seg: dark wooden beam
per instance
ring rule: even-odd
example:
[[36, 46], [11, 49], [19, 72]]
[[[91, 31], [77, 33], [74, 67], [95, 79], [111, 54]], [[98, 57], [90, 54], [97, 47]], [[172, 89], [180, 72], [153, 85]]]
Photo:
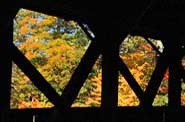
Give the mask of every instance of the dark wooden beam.
[[13, 43], [10, 46], [12, 50], [12, 59], [19, 68], [24, 72], [26, 76], [28, 76], [35, 86], [48, 98], [50, 102], [51, 102], [55, 105], [57, 105], [57, 101], [58, 101], [60, 96], [59, 95], [45, 79], [39, 72], [31, 63], [18, 49]]
[[72, 104], [76, 98], [87, 77], [98, 57], [101, 53], [100, 48], [97, 42], [98, 41], [93, 40], [86, 52], [81, 60], [81, 61], [78, 66], [75, 70], [70, 80], [67, 85], [64, 89], [60, 98], [57, 102], [57, 107], [62, 111], [67, 109], [71, 107]]
[[152, 104], [156, 94], [157, 94], [157, 91], [160, 85], [163, 78], [165, 72], [166, 72], [168, 65], [169, 67], [169, 61], [168, 63], [169, 58], [168, 53], [164, 48], [164, 51], [162, 55], [160, 56], [155, 69], [152, 75], [147, 87], [145, 92], [144, 95], [143, 99], [140, 102], [140, 106], [143, 107], [152, 107]]
[[12, 63], [11, 50], [11, 46], [10, 46], [12, 42], [13, 34], [13, 19], [17, 10], [16, 8], [12, 9], [13, 8], [7, 8], [6, 11], [6, 15], [2, 10], [0, 13], [1, 18], [0, 25], [0, 46], [0, 53], [1, 57], [0, 64], [0, 81], [1, 79], [0, 86], [0, 96], [1, 94], [0, 105], [1, 110], [0, 113], [0, 121], [8, 121], [7, 113], [10, 107], [10, 101], [11, 83], [11, 73]]

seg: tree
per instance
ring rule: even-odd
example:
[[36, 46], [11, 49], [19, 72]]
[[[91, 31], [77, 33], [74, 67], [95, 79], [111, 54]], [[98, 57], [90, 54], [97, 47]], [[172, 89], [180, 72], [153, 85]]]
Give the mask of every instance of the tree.
[[[14, 34], [13, 32], [14, 43], [18, 48], [25, 56], [37, 69], [51, 85], [55, 89], [57, 93], [61, 95], [70, 78], [85, 52], [90, 43], [90, 41], [84, 32], [81, 28], [76, 22], [72, 21], [65, 21], [64, 19], [35, 12], [29, 10], [21, 9], [16, 16], [14, 20]], [[141, 87], [143, 91], [145, 90], [155, 67], [156, 60], [156, 52], [151, 46], [143, 37], [139, 36], [133, 36], [129, 35], [120, 46], [120, 57], [125, 63], [136, 80]], [[12, 72], [11, 97], [11, 108], [30, 108], [51, 107], [53, 106], [48, 100], [33, 84], [27, 76], [13, 63]], [[101, 63], [101, 57], [99, 57], [88, 77], [86, 81], [80, 91], [77, 98], [72, 106], [75, 107], [88, 107], [93, 106], [99, 107], [101, 102], [101, 82], [102, 78]], [[118, 106], [135, 106], [139, 104], [139, 100], [138, 99], [132, 90], [128, 85], [125, 79], [119, 74], [118, 99]], [[167, 84], [168, 78], [168, 71], [165, 75], [162, 83], [155, 100], [153, 105], [166, 105], [168, 101], [167, 100], [167, 92], [168, 88]], [[150, 39], [155, 46], [160, 45], [161, 52], [163, 49], [162, 43], [158, 40]], [[182, 101], [185, 101], [185, 95], [183, 91], [183, 97]]]
[[[128, 35], [128, 36], [123, 42], [120, 47], [120, 56], [123, 61], [127, 66], [131, 73], [134, 77], [142, 89], [144, 92], [146, 88], [153, 72], [157, 62], [156, 57], [157, 52], [156, 52], [148, 42], [143, 37], [139, 36], [134, 36]], [[118, 98], [118, 105], [121, 106], [135, 106], [139, 105], [139, 100], [133, 91], [129, 86], [126, 80], [120, 74], [119, 79], [119, 86], [118, 93], [119, 91]], [[160, 86], [153, 104], [154, 106], [158, 106], [167, 105], [168, 101], [167, 99], [168, 91], [168, 71], [167, 71]], [[159, 46], [157, 45], [160, 44], [161, 51], [163, 50], [163, 46], [160, 40], [150, 39], [149, 39], [155, 46]]]
[[[19, 49], [30, 61], [45, 78], [57, 92], [61, 95], [64, 88], [68, 82], [71, 76], [86, 50], [86, 46], [88, 46], [90, 41], [77, 23], [73, 21], [65, 21], [64, 19], [51, 16], [35, 12], [29, 10], [21, 9], [16, 16], [14, 20], [14, 43]], [[32, 82], [24, 74], [21, 70], [17, 68], [15, 64], [13, 64], [12, 73], [12, 77], [11, 108], [18, 108], [19, 104], [23, 105], [23, 103], [30, 103], [33, 101], [29, 99], [34, 97], [35, 101], [42, 103], [45, 103], [45, 106], [48, 106], [49, 101], [37, 88], [33, 86]], [[30, 107], [30, 104], [27, 104], [27, 107]], [[37, 107], [41, 107], [39, 103]], [[50, 103], [49, 106], [53, 106]]]

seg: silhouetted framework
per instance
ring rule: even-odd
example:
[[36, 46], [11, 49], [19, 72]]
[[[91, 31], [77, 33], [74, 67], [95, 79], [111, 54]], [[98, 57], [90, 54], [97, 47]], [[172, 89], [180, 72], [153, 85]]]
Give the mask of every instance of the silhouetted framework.
[[[185, 44], [184, 38], [185, 32], [185, 1], [181, 0], [126, 0], [121, 2], [107, 1], [104, 3], [99, 3], [98, 1], [60, 0], [56, 1], [50, 0], [39, 0], [35, 1], [29, 0], [21, 0], [17, 1], [9, 1], [10, 4], [3, 5], [6, 9], [1, 10], [0, 31], [0, 53], [1, 57], [0, 62], [0, 111], [1, 115], [0, 117], [2, 122], [16, 122], [32, 120], [32, 115], [36, 115], [36, 122], [49, 121], [54, 121], [58, 122], [59, 120], [68, 121], [120, 121], [118, 120], [127, 121], [177, 121], [181, 119], [185, 120], [184, 114], [185, 110], [181, 105], [181, 83], [184, 78], [185, 72], [181, 64], [181, 60], [185, 52], [184, 46]], [[20, 51], [13, 44], [13, 19], [20, 8], [30, 9], [35, 11], [68, 19], [77, 21], [81, 25], [86, 22], [91, 29], [96, 37], [92, 38], [84, 27], [84, 30], [92, 41], [81, 61], [72, 76], [68, 84], [65, 88], [62, 95], [60, 97], [51, 86]], [[165, 48], [161, 54], [153, 44], [148, 40], [147, 40], [151, 45], [160, 55], [158, 62], [145, 92], [144, 93], [123, 61], [119, 58], [119, 46], [128, 34], [135, 35], [140, 35], [147, 38], [150, 37], [162, 40]], [[56, 107], [49, 109], [13, 110], [10, 110], [10, 93], [12, 60], [16, 63], [30, 79], [38, 89], [44, 93], [47, 97]], [[102, 57], [102, 93], [101, 108], [70, 108], [70, 107], [77, 96], [79, 91], [86, 79], [93, 65], [101, 53]], [[140, 105], [137, 107], [117, 107], [118, 99], [118, 70], [123, 75], [132, 89], [140, 100]], [[152, 107], [152, 103], [156, 94], [165, 72], [169, 67], [169, 102], [167, 107]]]

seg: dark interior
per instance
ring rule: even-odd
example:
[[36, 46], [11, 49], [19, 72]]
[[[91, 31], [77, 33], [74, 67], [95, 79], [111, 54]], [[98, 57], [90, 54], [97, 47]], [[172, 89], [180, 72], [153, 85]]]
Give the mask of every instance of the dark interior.
[[[185, 1], [181, 0], [139, 0], [107, 1], [57, 0], [56, 1], [50, 0], [20, 0], [16, 1], [7, 1], [7, 3], [2, 2], [1, 7], [0, 33], [1, 37], [0, 46], [0, 53], [1, 57], [0, 64], [0, 91], [1, 95], [0, 104], [0, 122], [29, 122], [33, 121], [33, 114], [35, 117], [35, 122], [74, 122], [103, 122], [107, 121], [118, 122], [134, 122], [138, 121], [145, 122], [177, 122], [185, 120], [185, 108], [180, 103], [180, 95], [182, 78], [185, 83], [185, 71], [181, 65], [181, 59], [185, 54]], [[96, 36], [95, 39], [88, 35], [93, 41], [71, 78], [68, 85], [64, 90], [62, 96], [59, 96], [45, 81], [45, 80], [24, 56], [20, 53], [16, 47], [12, 45], [13, 31], [13, 19], [20, 8], [23, 8], [47, 14], [65, 18], [67, 20], [74, 20], [81, 24], [86, 23], [91, 29]], [[117, 81], [118, 73], [119, 70], [127, 71], [127, 67], [124, 67], [119, 57], [119, 46], [123, 40], [128, 34], [135, 35], [140, 35], [144, 37], [150, 37], [163, 40], [163, 43], [165, 47], [164, 51], [161, 55], [148, 86], [144, 93], [140, 91], [135, 82], [130, 82], [140, 101], [140, 105], [137, 107], [117, 107], [117, 83], [112, 81]], [[13, 60], [33, 82], [36, 80], [41, 80], [40, 84], [36, 84], [37, 88], [42, 91], [55, 106], [54, 108], [48, 109], [29, 109], [21, 110], [17, 109], [11, 110], [9, 102], [10, 98], [11, 70], [12, 62]], [[102, 54], [102, 68], [103, 72], [102, 77], [102, 99], [100, 108], [70, 108], [71, 105], [75, 99], [91, 68], [100, 54]], [[170, 74], [169, 79], [169, 102], [167, 107], [153, 107], [152, 103], [165, 71], [168, 66]], [[124, 75], [132, 81], [132, 77], [129, 73]], [[79, 83], [75, 84], [75, 79], [78, 79]]]

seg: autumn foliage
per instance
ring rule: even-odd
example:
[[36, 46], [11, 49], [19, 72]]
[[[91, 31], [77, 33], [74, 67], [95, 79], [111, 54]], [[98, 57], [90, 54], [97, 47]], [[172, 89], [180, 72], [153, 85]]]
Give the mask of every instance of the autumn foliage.
[[[157, 53], [152, 47], [143, 37], [137, 36], [131, 36], [129, 35], [123, 42], [119, 49], [123, 51], [121, 51], [120, 56], [127, 66], [135, 79], [140, 86], [143, 91], [145, 91], [148, 84], [150, 80], [152, 74], [155, 68], [157, 62], [156, 57], [157, 59]], [[121, 106], [138, 106], [139, 104], [139, 100], [122, 75], [120, 75], [119, 80], [119, 86], [118, 101], [118, 105]], [[153, 103], [154, 106], [158, 106], [167, 105], [168, 103], [167, 94], [168, 96], [168, 78], [169, 74], [167, 70], [164, 76], [163, 80], [159, 88], [156, 96]], [[156, 40], [149, 40], [155, 45], [156, 45]]]
[[[17, 14], [14, 20], [14, 43], [18, 48], [43, 76], [51, 85], [55, 89], [57, 93], [61, 95], [63, 90], [70, 79], [73, 73], [75, 68], [77, 67], [87, 48], [90, 43], [90, 41], [85, 34], [81, 28], [76, 22], [72, 21], [65, 21], [64, 19], [51, 16], [35, 12], [29, 10], [21, 9]], [[51, 107], [53, 106], [48, 100], [33, 84], [27, 76], [13, 63], [12, 71], [11, 98], [11, 108], [34, 108]], [[93, 84], [90, 79], [95, 79], [98, 74], [100, 67], [96, 67], [96, 71], [94, 68], [94, 74], [89, 76], [88, 81], [84, 85], [85, 88], [82, 88], [82, 92], [79, 93], [79, 96], [84, 96], [84, 92], [88, 92], [89, 95], [92, 90], [93, 93], [93, 89], [90, 88]], [[86, 100], [88, 96], [79, 99], [82, 101]], [[89, 102], [89, 104], [93, 104], [93, 102]]]
[[[76, 22], [72, 21], [65, 21], [64, 19], [35, 12], [29, 10], [21, 9], [17, 14], [14, 20], [14, 43], [18, 48], [25, 56], [35, 67], [48, 82], [56, 91], [60, 96], [71, 77], [88, 47], [91, 42], [81, 28]], [[157, 61], [157, 53], [145, 39], [139, 36], [131, 36], [129, 35], [123, 42], [120, 47], [120, 56], [123, 61], [127, 66], [130, 71], [142, 89], [144, 92], [156, 65]], [[53, 107], [52, 103], [33, 85], [32, 81], [13, 63], [12, 70], [11, 99], [10, 103], [12, 108], [17, 108], [21, 109], [30, 108], [36, 108]], [[72, 106], [73, 107], [99, 107], [101, 104], [101, 83], [102, 79], [101, 60], [101, 55], [94, 65], [88, 77], [85, 82]], [[119, 81], [118, 92], [118, 106], [135, 106], [139, 105], [139, 100], [122, 75], [123, 74], [119, 74], [118, 83]], [[168, 69], [165, 74], [162, 82], [160, 86], [153, 104], [156, 106], [167, 105], [168, 101], [167, 97], [168, 93], [168, 80], [169, 74]], [[182, 94], [182, 103], [185, 103], [185, 91]], [[156, 40], [150, 40], [155, 44], [156, 44]], [[183, 86], [185, 90], [185, 85], [183, 85]]]

